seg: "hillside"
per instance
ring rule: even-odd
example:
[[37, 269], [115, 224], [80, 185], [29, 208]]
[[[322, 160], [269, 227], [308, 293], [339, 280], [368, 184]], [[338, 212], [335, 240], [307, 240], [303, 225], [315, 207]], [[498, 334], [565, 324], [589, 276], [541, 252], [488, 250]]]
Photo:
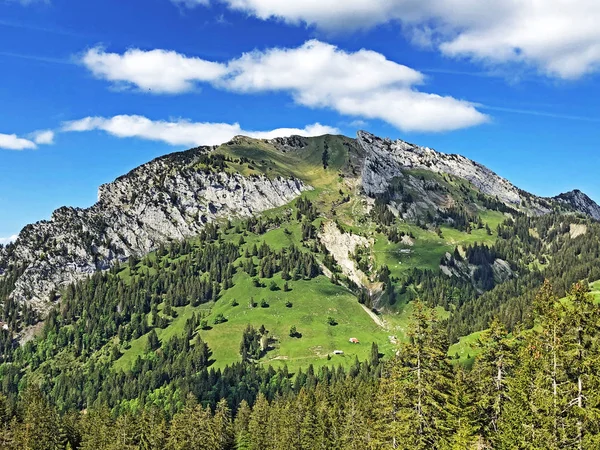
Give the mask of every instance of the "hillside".
[[[239, 137], [221, 146], [197, 148], [159, 158], [100, 188], [97, 204], [88, 209], [62, 208], [54, 212], [50, 220], [29, 225], [23, 229], [15, 243], [0, 251], [0, 277], [11, 267], [19, 269], [19, 274], [10, 290], [10, 298], [43, 312], [49, 307], [49, 296], [71, 282], [82, 279], [97, 270], [104, 270], [132, 255], [140, 257], [164, 243], [197, 235], [205, 224], [223, 218], [245, 217], [287, 204], [306, 190], [316, 189], [315, 198], [324, 214], [330, 218], [337, 212], [338, 218], [350, 226], [361, 227], [355, 219], [366, 213], [375, 197], [384, 197], [394, 214], [410, 222], [421, 220], [429, 222], [436, 217], [443, 221], [452, 220], [451, 214], [459, 207], [474, 215], [480, 207], [503, 212], [515, 210], [529, 214], [545, 214], [553, 211], [582, 213], [598, 219], [600, 207], [577, 190], [551, 199], [544, 199], [522, 191], [481, 165], [458, 155], [448, 155], [404, 142], [381, 139], [365, 132], [359, 132], [356, 140], [334, 135], [315, 138], [296, 137], [266, 141]], [[336, 193], [341, 190], [351, 197], [347, 203]], [[324, 155], [327, 161], [328, 170], [322, 168]]]
[[[517, 255], [506, 247], [523, 245], [522, 238], [510, 238], [522, 224], [512, 221], [504, 230], [502, 242], [497, 243], [499, 227], [507, 220], [530, 216], [528, 228], [548, 227], [536, 217], [562, 217], [576, 224], [575, 212], [595, 217], [598, 206], [578, 190], [549, 200], [526, 193], [481, 165], [458, 155], [449, 155], [405, 142], [382, 139], [361, 131], [355, 139], [338, 136], [258, 140], [240, 136], [220, 146], [198, 148], [161, 157], [99, 188], [99, 202], [88, 209], [60, 208], [49, 220], [26, 226], [15, 243], [0, 249], [0, 291], [4, 297], [2, 319], [8, 327], [3, 347], [11, 347], [12, 338], [28, 340], [37, 330], [31, 326], [64, 296], [64, 287], [133, 258], [139, 259], [161, 247], [185, 240], [193, 242], [210, 225], [261, 217], [271, 223], [256, 234], [251, 228], [218, 231], [220, 238], [237, 244], [242, 232], [244, 240], [281, 249], [282, 244], [311, 246], [323, 273], [334, 282], [310, 281], [301, 290], [312, 294], [302, 302], [303, 316], [296, 307], [279, 310], [284, 297], [297, 304], [300, 292], [268, 291], [265, 300], [274, 304], [263, 319], [258, 308], [253, 316], [226, 306], [234, 298], [261, 294], [247, 278], [237, 273], [217, 304], [201, 310], [211, 321], [217, 313], [232, 317], [228, 325], [199, 333], [213, 346], [219, 368], [239, 360], [237, 340], [246, 322], [269, 327], [281, 338], [289, 327], [324, 323], [315, 312], [320, 301], [333, 303], [326, 310], [343, 310], [347, 318], [335, 327], [309, 333], [301, 343], [283, 340], [264, 362], [324, 363], [334, 350], [346, 349], [348, 337], [364, 337], [391, 351], [394, 343], [404, 338], [410, 301], [418, 295], [451, 314], [449, 328], [453, 339], [485, 326], [488, 319], [511, 298], [495, 299], [494, 288], [509, 280], [512, 287], [518, 279], [539, 283], [539, 276], [529, 273], [533, 263], [542, 268], [552, 260], [552, 253], [531, 244]], [[144, 347], [147, 335], [132, 340], [117, 367], [127, 370]], [[378, 326], [358, 305], [351, 315], [332, 299], [340, 297], [350, 304], [355, 297], [382, 316]], [[172, 324], [157, 334], [168, 337], [182, 331], [185, 318], [199, 312], [186, 307]], [[472, 246], [484, 245], [494, 250], [482, 259], [469, 257]], [[297, 211], [299, 195], [311, 205], [307, 216]], [[478, 309], [478, 320], [472, 322], [473, 306], [494, 298]], [[511, 324], [523, 318], [523, 309], [505, 320]], [[514, 288], [509, 295], [519, 297], [519, 289]], [[156, 306], [163, 307], [164, 294]], [[448, 297], [443, 292], [457, 291]], [[333, 332], [335, 339], [324, 337]]]
[[[431, 371], [461, 381], [461, 368], [486, 363], [482, 342], [499, 342], [489, 335], [500, 327], [511, 348], [521, 330], [533, 329], [540, 312], [535, 302], [547, 278], [552, 284], [552, 296], [564, 297], [580, 282], [600, 279], [600, 223], [595, 220], [598, 206], [579, 191], [545, 199], [522, 191], [484, 167], [459, 155], [448, 155], [401, 141], [392, 142], [361, 131], [355, 140], [341, 136], [258, 140], [240, 136], [220, 146], [194, 149], [161, 157], [100, 188], [98, 203], [87, 209], [61, 208], [48, 220], [25, 227], [14, 244], [0, 248], [0, 322], [0, 401], [16, 412], [28, 386], [38, 386], [40, 395], [62, 413], [107, 407], [118, 417], [155, 407], [169, 418], [199, 402], [213, 413], [224, 398], [233, 411], [266, 398], [272, 402], [320, 389], [352, 389], [369, 399], [375, 389], [386, 399], [386, 377], [396, 379], [404, 368], [393, 363], [412, 364], [417, 328], [424, 326], [431, 341], [419, 351], [433, 352]], [[376, 415], [371, 404], [361, 406], [366, 414]]]

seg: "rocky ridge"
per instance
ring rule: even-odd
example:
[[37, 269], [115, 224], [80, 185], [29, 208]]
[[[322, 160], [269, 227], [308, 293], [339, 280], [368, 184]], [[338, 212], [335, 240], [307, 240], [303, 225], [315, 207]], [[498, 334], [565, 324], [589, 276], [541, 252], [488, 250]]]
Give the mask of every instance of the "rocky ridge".
[[[200, 147], [158, 158], [99, 188], [98, 203], [87, 209], [64, 207], [55, 211], [50, 219], [25, 227], [14, 244], [0, 250], [0, 277], [10, 266], [19, 267], [22, 272], [11, 295], [16, 301], [28, 302], [35, 308], [42, 311], [47, 307], [50, 294], [56, 289], [87, 276], [95, 271], [107, 269], [132, 255], [141, 256], [169, 241], [195, 236], [208, 223], [221, 218], [245, 217], [287, 204], [311, 187], [296, 178], [268, 177], [260, 175], [245, 176], [226, 170], [213, 158], [215, 147]], [[419, 169], [465, 179], [481, 192], [527, 214], [545, 214], [553, 211], [578, 212], [600, 221], [600, 207], [582, 192], [574, 191], [551, 198], [538, 197], [521, 190], [489, 169], [460, 155], [446, 154], [398, 140], [383, 139], [359, 130], [356, 141], [344, 137], [350, 166], [360, 168], [360, 174], [352, 169], [346, 181], [361, 185], [363, 193], [371, 197], [384, 193], [398, 177], [416, 196], [402, 215], [405, 220], [417, 219], [420, 210], [443, 209], [453, 204], [453, 196], [428, 186], [429, 181], [410, 175], [410, 170]], [[311, 144], [310, 138], [296, 136], [259, 141], [239, 136], [226, 145], [254, 141], [268, 145], [282, 153], [302, 151]], [[389, 205], [394, 215], [400, 213], [393, 205]]]
[[576, 210], [597, 220], [600, 220], [600, 206], [584, 193], [577, 189], [575, 190], [561, 194], [553, 198], [554, 200], [569, 206]]
[[484, 194], [496, 198], [508, 206], [530, 214], [541, 215], [552, 212], [557, 204], [600, 220], [600, 207], [585, 195], [576, 191], [550, 199], [535, 196], [518, 188], [507, 180], [486, 167], [461, 155], [447, 154], [399, 140], [382, 139], [367, 132], [359, 131], [357, 135], [358, 142], [367, 154], [363, 167], [362, 180], [364, 192], [371, 196], [384, 193], [396, 177], [401, 177], [406, 169], [420, 169], [442, 174], [447, 174], [464, 179]]
[[12, 297], [19, 302], [27, 301], [35, 308], [42, 311], [47, 307], [49, 295], [57, 288], [78, 280], [98, 270], [106, 269], [132, 255], [141, 256], [155, 249], [162, 243], [197, 235], [206, 223], [225, 217], [245, 217], [287, 204], [310, 187], [296, 179], [270, 178], [263, 176], [244, 176], [214, 170], [197, 160], [212, 148], [199, 148], [157, 159], [100, 188], [97, 203], [88, 209], [64, 207], [53, 212], [51, 219], [26, 226], [14, 244], [0, 251], [0, 276], [11, 265], [24, 266], [24, 272], [16, 282]]

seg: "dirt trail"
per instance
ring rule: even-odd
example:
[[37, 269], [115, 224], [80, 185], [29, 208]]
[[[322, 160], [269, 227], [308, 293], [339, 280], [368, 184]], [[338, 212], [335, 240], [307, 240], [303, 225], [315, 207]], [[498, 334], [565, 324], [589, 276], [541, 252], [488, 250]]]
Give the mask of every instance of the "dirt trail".
[[388, 330], [387, 324], [378, 316], [371, 310], [364, 305], [361, 305], [362, 307], [365, 311], [373, 320], [376, 324], [384, 329]]

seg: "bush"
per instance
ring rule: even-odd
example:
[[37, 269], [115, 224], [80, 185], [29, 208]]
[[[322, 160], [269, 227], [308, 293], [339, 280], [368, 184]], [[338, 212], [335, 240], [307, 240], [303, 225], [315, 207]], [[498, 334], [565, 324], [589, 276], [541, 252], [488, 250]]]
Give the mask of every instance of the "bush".
[[227, 320], [222, 313], [218, 313], [220, 314], [217, 314], [213, 321], [215, 325], [218, 324], [226, 322]]
[[338, 324], [336, 320], [332, 317], [330, 315], [327, 319], [327, 323], [332, 326], [336, 326]]
[[269, 306], [269, 305], [266, 300], [262, 299], [264, 300], [261, 300], [260, 305], [261, 308], [268, 308]]

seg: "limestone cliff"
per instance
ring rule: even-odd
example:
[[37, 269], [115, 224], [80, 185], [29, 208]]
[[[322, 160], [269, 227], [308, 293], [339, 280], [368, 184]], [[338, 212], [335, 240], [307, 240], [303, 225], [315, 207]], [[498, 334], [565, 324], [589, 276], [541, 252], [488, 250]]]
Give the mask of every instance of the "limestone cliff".
[[200, 148], [159, 158], [100, 188], [97, 203], [88, 209], [64, 207], [55, 211], [50, 220], [28, 225], [22, 230], [14, 244], [5, 249], [0, 249], [0, 276], [10, 266], [23, 266], [25, 272], [17, 279], [12, 297], [19, 301], [27, 301], [38, 310], [45, 310], [50, 292], [99, 270], [109, 268], [119, 260], [124, 260], [132, 255], [141, 256], [155, 249], [159, 244], [196, 235], [206, 223], [222, 218], [248, 216], [289, 203], [309, 187], [297, 179], [271, 178], [256, 175], [249, 177], [217, 170], [204, 160], [211, 148]]

